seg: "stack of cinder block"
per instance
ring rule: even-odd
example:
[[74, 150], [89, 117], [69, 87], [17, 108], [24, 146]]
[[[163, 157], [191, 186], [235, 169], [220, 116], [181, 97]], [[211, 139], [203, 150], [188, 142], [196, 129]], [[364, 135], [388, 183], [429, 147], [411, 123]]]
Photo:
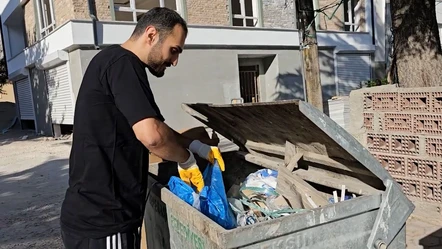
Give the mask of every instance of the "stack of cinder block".
[[393, 86], [381, 86], [353, 91], [350, 96], [351, 116], [351, 127], [350, 131], [380, 162], [390, 173], [402, 187], [404, 192], [409, 196], [416, 197], [422, 200], [442, 203], [442, 87], [422, 88], [400, 88]]

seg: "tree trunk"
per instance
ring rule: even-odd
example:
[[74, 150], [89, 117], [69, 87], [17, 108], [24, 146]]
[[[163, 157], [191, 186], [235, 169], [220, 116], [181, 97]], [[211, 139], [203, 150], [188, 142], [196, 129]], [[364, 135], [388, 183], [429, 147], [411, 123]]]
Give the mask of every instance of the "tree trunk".
[[393, 54], [392, 63], [389, 72], [389, 79], [403, 87], [417, 87], [438, 86], [442, 85], [442, 54], [438, 26], [436, 18], [435, 0], [390, 0], [390, 7], [392, 15], [393, 41]]

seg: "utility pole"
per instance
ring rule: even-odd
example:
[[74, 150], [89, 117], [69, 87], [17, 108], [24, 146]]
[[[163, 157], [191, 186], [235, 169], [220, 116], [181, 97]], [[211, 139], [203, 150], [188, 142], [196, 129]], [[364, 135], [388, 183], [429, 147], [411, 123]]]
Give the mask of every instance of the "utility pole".
[[306, 101], [321, 111], [323, 111], [322, 88], [320, 76], [318, 53], [318, 47], [316, 35], [315, 18], [315, 13], [313, 5], [313, 0], [296, 0], [297, 15], [300, 45], [303, 62], [303, 74], [305, 85]]

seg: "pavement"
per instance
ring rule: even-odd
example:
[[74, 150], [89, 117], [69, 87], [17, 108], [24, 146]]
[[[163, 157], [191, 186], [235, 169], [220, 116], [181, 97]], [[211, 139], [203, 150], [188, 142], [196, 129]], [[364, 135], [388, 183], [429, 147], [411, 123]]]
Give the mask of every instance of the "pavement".
[[[31, 133], [14, 130], [0, 136], [0, 249], [21, 249], [25, 248], [42, 249], [52, 249], [63, 248], [60, 238], [59, 227], [59, 213], [68, 179], [68, 158], [70, 150], [70, 137], [65, 137], [59, 140], [35, 136]], [[428, 249], [442, 249], [442, 216], [441, 211], [442, 203], [436, 204], [426, 203], [415, 200], [411, 200], [416, 204], [416, 209], [409, 219], [406, 226], [407, 240], [407, 248]]]
[[410, 217], [407, 222], [406, 232], [407, 240], [407, 248], [428, 249], [442, 249], [442, 203], [437, 204], [419, 201], [415, 199], [410, 198], [416, 207], [415, 210]]

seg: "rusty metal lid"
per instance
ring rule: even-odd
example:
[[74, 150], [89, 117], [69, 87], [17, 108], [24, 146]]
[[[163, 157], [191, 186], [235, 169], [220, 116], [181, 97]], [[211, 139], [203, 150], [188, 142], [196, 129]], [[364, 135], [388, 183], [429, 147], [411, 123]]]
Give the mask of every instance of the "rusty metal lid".
[[301, 148], [306, 151], [327, 156], [331, 158], [342, 159], [352, 161], [367, 169], [384, 182], [388, 179], [392, 180], [391, 176], [371, 154], [350, 134], [326, 115], [302, 100], [291, 100], [287, 101], [220, 105], [199, 103], [191, 104], [183, 104], [182, 108], [193, 117], [234, 142], [244, 150], [248, 150], [246, 146], [247, 142], [284, 146], [287, 141]]

